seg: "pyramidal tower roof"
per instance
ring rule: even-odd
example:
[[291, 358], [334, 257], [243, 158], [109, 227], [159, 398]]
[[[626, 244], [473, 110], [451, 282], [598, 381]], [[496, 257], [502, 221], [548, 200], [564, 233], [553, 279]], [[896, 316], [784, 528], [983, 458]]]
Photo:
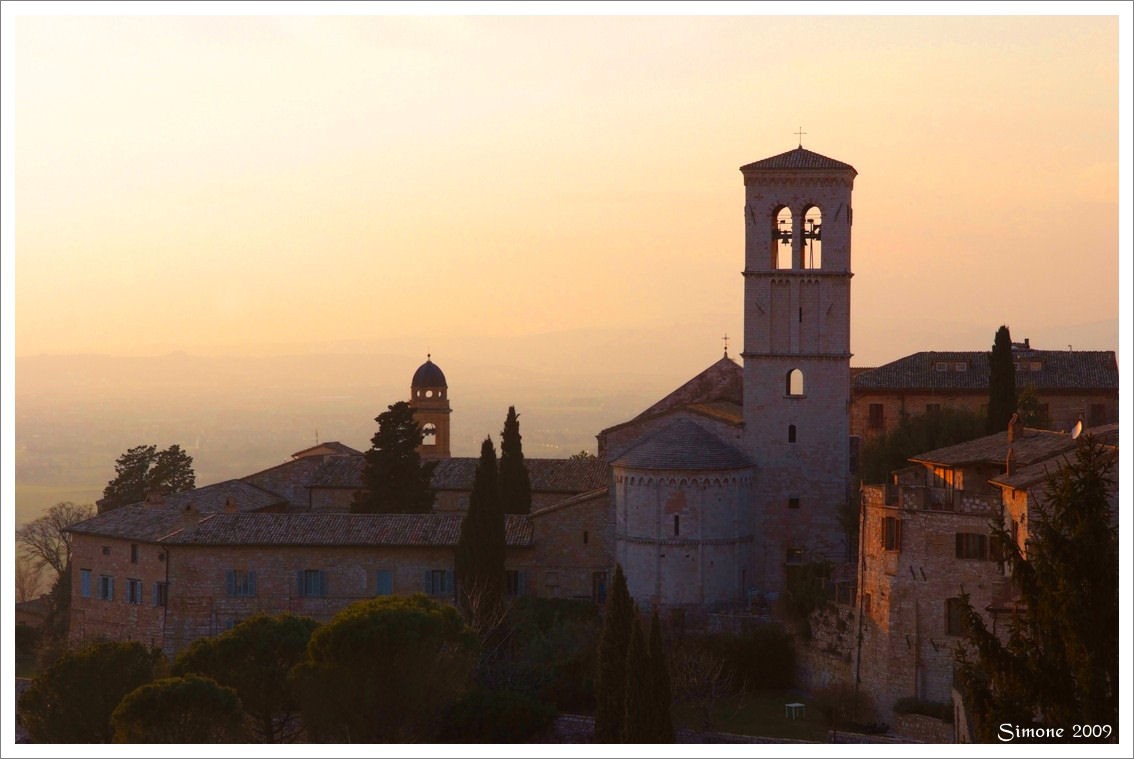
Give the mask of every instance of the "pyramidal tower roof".
[[744, 172], [755, 170], [848, 170], [857, 174], [853, 166], [827, 157], [804, 148], [799, 147], [790, 151], [742, 166], [740, 170]]

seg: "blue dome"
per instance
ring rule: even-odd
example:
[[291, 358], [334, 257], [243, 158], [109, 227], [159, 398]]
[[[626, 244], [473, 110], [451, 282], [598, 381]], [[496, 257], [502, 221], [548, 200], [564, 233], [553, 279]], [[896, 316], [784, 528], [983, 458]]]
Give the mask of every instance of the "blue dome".
[[430, 388], [447, 387], [447, 382], [445, 376], [440, 368], [429, 359], [416, 370], [411, 383], [411, 387], [426, 387]]

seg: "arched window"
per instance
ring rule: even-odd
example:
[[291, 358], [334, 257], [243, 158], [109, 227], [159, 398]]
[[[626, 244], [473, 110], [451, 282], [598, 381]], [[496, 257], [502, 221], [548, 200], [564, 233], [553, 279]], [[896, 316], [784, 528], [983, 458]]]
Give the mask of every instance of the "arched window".
[[821, 210], [816, 206], [811, 206], [804, 211], [801, 239], [801, 263], [803, 269], [822, 269], [822, 238], [821, 234], [822, 222]]
[[794, 232], [793, 218], [791, 211], [788, 207], [783, 207], [777, 212], [774, 222], [772, 233], [771, 268], [776, 269], [790, 269], [792, 265], [792, 243]]
[[804, 389], [803, 374], [800, 369], [793, 369], [786, 374], [786, 393], [788, 396], [797, 397], [804, 395]]
[[788, 425], [788, 443], [796, 443], [796, 425]]
[[430, 424], [423, 426], [423, 439], [422, 446], [431, 446], [436, 445], [436, 441], [437, 431], [435, 425]]

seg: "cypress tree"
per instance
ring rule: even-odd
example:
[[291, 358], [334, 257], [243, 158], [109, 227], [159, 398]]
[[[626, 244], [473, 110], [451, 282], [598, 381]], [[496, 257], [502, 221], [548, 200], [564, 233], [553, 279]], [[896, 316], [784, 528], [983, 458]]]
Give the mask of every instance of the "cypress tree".
[[389, 406], [387, 411], [376, 417], [379, 427], [372, 439], [372, 448], [365, 453], [363, 476], [365, 488], [356, 495], [350, 510], [355, 513], [427, 513], [431, 511], [433, 498], [430, 482], [435, 462], [423, 463], [417, 450], [423, 439], [423, 431], [413, 416], [413, 408], [406, 402], [402, 401]]
[[1005, 430], [1012, 415], [1017, 409], [1015, 370], [1009, 328], [1003, 325], [997, 330], [989, 357], [989, 398], [986, 430], [990, 434]]
[[522, 439], [519, 429], [518, 415], [514, 407], [510, 405], [502, 433], [500, 465], [500, 486], [504, 513], [523, 514], [531, 513], [531, 488], [529, 474], [525, 465], [522, 447]]
[[655, 704], [650, 691], [653, 675], [639, 616], [635, 607], [631, 624], [631, 634], [626, 661], [624, 741], [628, 743], [654, 743], [653, 709]]
[[672, 687], [667, 656], [663, 645], [660, 621], [656, 609], [652, 615], [648, 649], [650, 678], [649, 692], [653, 700], [652, 709], [652, 732], [649, 742], [658, 743], [673, 743], [676, 739], [672, 716]]
[[611, 592], [606, 604], [603, 628], [599, 644], [596, 690], [595, 741], [599, 743], [617, 743], [623, 739], [626, 708], [626, 690], [627, 658], [633, 619], [633, 605], [621, 566], [617, 564]]
[[477, 465], [469, 508], [462, 522], [455, 559], [458, 604], [473, 627], [482, 630], [494, 621], [502, 601], [505, 576], [505, 534], [504, 515], [501, 508], [495, 449], [490, 437], [482, 443], [481, 455]]

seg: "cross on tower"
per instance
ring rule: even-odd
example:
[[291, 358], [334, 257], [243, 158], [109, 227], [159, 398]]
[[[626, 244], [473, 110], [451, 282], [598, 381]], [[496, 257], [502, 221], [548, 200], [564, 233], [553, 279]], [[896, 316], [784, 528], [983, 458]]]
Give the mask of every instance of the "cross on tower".
[[802, 149], [802, 136], [809, 133], [804, 132], [800, 126], [799, 130], [795, 133], [799, 139], [799, 143], [798, 147]]

